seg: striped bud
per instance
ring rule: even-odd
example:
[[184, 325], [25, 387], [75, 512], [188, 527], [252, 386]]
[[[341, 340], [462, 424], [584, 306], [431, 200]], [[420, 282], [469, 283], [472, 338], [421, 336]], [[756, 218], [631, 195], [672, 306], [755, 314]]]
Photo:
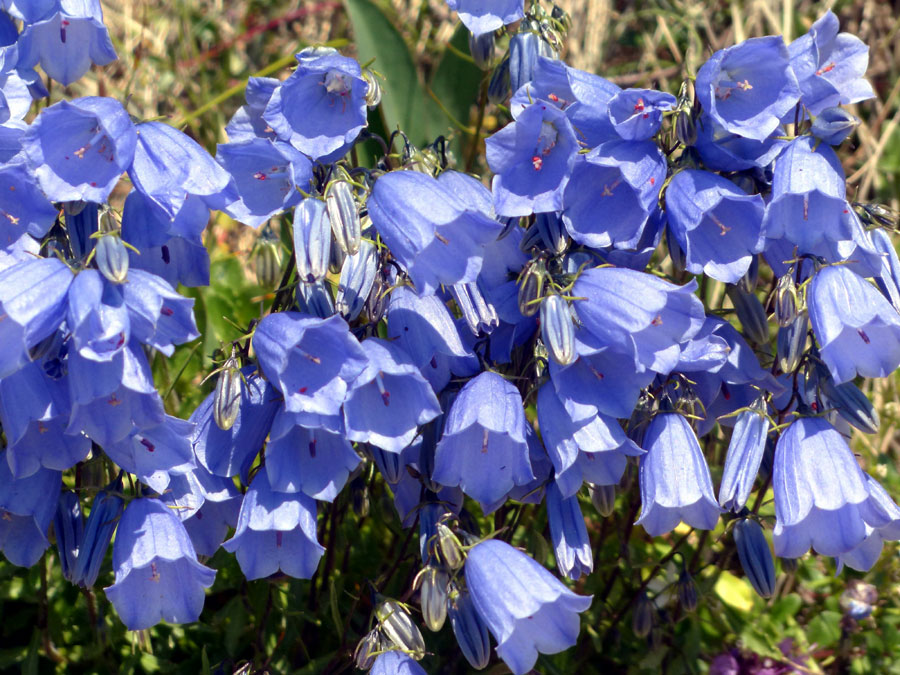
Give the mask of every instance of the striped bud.
[[539, 311], [540, 307], [539, 299], [542, 297], [547, 278], [546, 266], [542, 260], [536, 259], [526, 264], [519, 278], [518, 301], [519, 311], [526, 317], [533, 316]]
[[54, 529], [61, 568], [63, 576], [68, 580], [72, 580], [77, 558], [77, 554], [83, 543], [84, 525], [80, 502], [76, 493], [70, 490], [61, 492], [54, 518]]
[[568, 302], [558, 295], [551, 295], [544, 298], [540, 306], [540, 318], [542, 337], [550, 355], [557, 364], [565, 366], [573, 362], [576, 357], [575, 349], [574, 324], [571, 311]]
[[294, 209], [293, 228], [293, 239], [298, 279], [308, 283], [321, 280], [326, 276], [331, 258], [332, 240], [331, 225], [324, 202], [307, 197]]
[[779, 279], [776, 289], [775, 300], [775, 316], [779, 327], [788, 327], [794, 322], [799, 313], [799, 302], [797, 292], [796, 285], [791, 274], [786, 274]]
[[341, 272], [335, 300], [335, 309], [349, 322], [357, 318], [362, 311], [376, 278], [377, 270], [378, 254], [374, 245], [367, 241], [361, 241], [357, 253], [345, 257]]
[[231, 429], [239, 414], [241, 402], [241, 374], [238, 362], [233, 351], [231, 356], [226, 361], [218, 376], [213, 404], [213, 417], [218, 427], [224, 431]]
[[417, 577], [413, 587], [418, 587], [420, 594], [420, 604], [424, 621], [429, 630], [436, 632], [441, 629], [447, 616], [448, 594], [449, 577], [446, 572], [434, 566], [426, 566]]
[[403, 604], [391, 599], [383, 598], [375, 608], [375, 615], [380, 623], [383, 634], [396, 647], [407, 652], [410, 656], [417, 660], [423, 658], [425, 654], [425, 645], [423, 636]]
[[504, 102], [510, 93], [510, 59], [507, 57], [494, 69], [488, 87], [488, 98], [491, 103], [500, 104]]
[[868, 397], [852, 382], [836, 384], [827, 369], [820, 367], [818, 385], [826, 406], [832, 408], [850, 424], [865, 433], [874, 434], [878, 432], [880, 421], [878, 414]]
[[648, 636], [653, 628], [656, 613], [654, 604], [652, 603], [645, 592], [641, 591], [636, 600], [632, 612], [632, 630], [636, 637], [641, 638]]
[[469, 47], [471, 55], [477, 67], [486, 71], [492, 68], [495, 43], [494, 32], [488, 32], [477, 36], [469, 33]]
[[485, 298], [476, 282], [454, 284], [450, 290], [471, 332], [476, 336], [484, 333], [489, 335], [500, 323], [498, 315], [493, 305]]
[[454, 635], [461, 650], [466, 659], [474, 669], [480, 670], [486, 667], [491, 658], [490, 639], [487, 627], [478, 614], [468, 591], [453, 587], [450, 592], [447, 609]]
[[601, 516], [606, 517], [610, 516], [614, 510], [616, 494], [616, 489], [614, 485], [599, 485], [589, 484], [589, 490], [591, 501], [594, 507]]
[[690, 612], [694, 611], [697, 607], [698, 603], [698, 594], [696, 585], [692, 577], [685, 568], [681, 573], [678, 581], [676, 585], [678, 600], [684, 610]]
[[365, 96], [366, 105], [370, 108], [374, 108], [378, 106], [382, 99], [382, 89], [379, 77], [369, 68], [362, 70], [362, 76], [368, 86]]
[[543, 242], [544, 247], [556, 255], [560, 255], [565, 252], [569, 245], [569, 239], [564, 225], [562, 220], [557, 213], [538, 213], [535, 218], [535, 224]]
[[118, 234], [107, 234], [100, 237], [96, 244], [95, 255], [97, 267], [103, 276], [112, 283], [121, 284], [126, 281], [129, 267], [129, 261], [128, 250]]
[[465, 561], [459, 541], [453, 532], [446, 524], [439, 522], [437, 525], [438, 548], [443, 562], [449, 569], [454, 571], [460, 569]]
[[779, 328], [777, 338], [777, 351], [779, 368], [785, 373], [792, 373], [799, 365], [806, 349], [809, 325], [808, 316], [804, 311], [789, 326]]
[[280, 281], [282, 273], [281, 266], [281, 254], [279, 242], [274, 238], [261, 237], [258, 241], [255, 250], [254, 257], [255, 273], [258, 285], [266, 290], [276, 288]]
[[742, 412], [738, 415], [727, 451], [719, 495], [719, 503], [723, 508], [738, 512], [744, 507], [751, 491], [763, 458], [769, 427], [769, 420], [763, 413], [766, 407], [761, 398], [753, 405], [753, 409]]
[[541, 248], [543, 245], [543, 238], [536, 222], [529, 225], [526, 229], [519, 243], [519, 247], [521, 251], [527, 253], [534, 248]]
[[667, 225], [665, 230], [666, 236], [666, 244], [669, 256], [676, 272], [683, 273], [686, 268], [686, 255], [673, 234], [671, 228]]
[[754, 255], [751, 260], [751, 264], [747, 271], [737, 282], [741, 289], [747, 293], [753, 293], [757, 286], [759, 274], [759, 255]]
[[751, 293], [746, 293], [737, 286], [729, 285], [727, 289], [728, 296], [731, 300], [746, 337], [751, 341], [759, 345], [766, 344], [769, 339], [768, 322], [765, 310], [757, 296]]
[[355, 254], [359, 250], [361, 238], [361, 222], [352, 186], [347, 181], [337, 180], [329, 184], [326, 193], [326, 206], [333, 234], [338, 247], [345, 253], [350, 255]]
[[379, 629], [375, 628], [364, 636], [357, 645], [354, 654], [354, 661], [357, 667], [362, 670], [367, 670], [371, 669], [378, 654], [384, 651], [383, 639]]
[[759, 595], [764, 598], [770, 598], [774, 593], [776, 580], [774, 562], [769, 546], [761, 526], [757, 521], [748, 518], [738, 520], [733, 527], [733, 534], [741, 565], [748, 580]]
[[[124, 508], [124, 499], [105, 490], [98, 493], [94, 498], [89, 515], [85, 524], [83, 542], [78, 551], [75, 567], [71, 577], [72, 583], [87, 588], [94, 586], [114, 532]], [[118, 480], [106, 489], [117, 492], [122, 490], [122, 484]]]
[[301, 311], [322, 318], [328, 318], [336, 313], [333, 298], [327, 284], [322, 281], [318, 281], [312, 284], [300, 283], [297, 287], [295, 297], [298, 307]]

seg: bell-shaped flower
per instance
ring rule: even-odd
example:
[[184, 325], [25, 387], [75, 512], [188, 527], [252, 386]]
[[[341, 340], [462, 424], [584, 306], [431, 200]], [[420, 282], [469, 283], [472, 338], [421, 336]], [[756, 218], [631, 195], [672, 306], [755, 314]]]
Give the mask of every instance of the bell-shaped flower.
[[748, 195], [729, 180], [710, 172], [695, 170], [685, 170], [674, 175], [666, 191], [666, 211], [668, 216], [669, 232], [673, 235], [684, 252], [686, 269], [693, 274], [703, 274], [726, 283], [735, 283], [746, 274], [755, 255], [765, 248], [765, 233], [762, 227], [765, 206], [761, 195]]
[[785, 558], [799, 558], [812, 547], [819, 554], [835, 556], [849, 552], [862, 543], [866, 536], [866, 524], [876, 527], [886, 524], [888, 518], [883, 508], [868, 490], [866, 478], [842, 435], [822, 417], [799, 417], [783, 432], [776, 446], [773, 474], [773, 485], [776, 517], [774, 545], [776, 555]]
[[494, 173], [492, 188], [496, 213], [501, 216], [524, 216], [537, 212], [560, 211], [563, 207], [563, 194], [573, 170], [579, 147], [572, 124], [561, 110], [549, 102], [537, 100], [519, 113], [513, 122], [485, 140], [488, 165]]
[[367, 442], [389, 452], [399, 452], [411, 443], [417, 432], [418, 427], [437, 417], [441, 412], [440, 406], [428, 382], [413, 363], [409, 355], [393, 343], [375, 338], [370, 338], [360, 343], [368, 359], [368, 365], [353, 382], [343, 407], [346, 436], [350, 441]]
[[580, 628], [578, 614], [590, 608], [592, 596], [581, 596], [572, 592], [536, 561], [502, 541], [494, 539], [481, 542], [469, 551], [464, 568], [466, 581], [477, 612], [497, 641], [497, 653], [515, 675], [523, 675], [534, 667], [539, 653], [556, 654], [576, 644]]
[[874, 525], [866, 523], [866, 538], [854, 548], [847, 552], [836, 556], [838, 574], [844, 565], [861, 572], [867, 572], [873, 567], [882, 553], [884, 541], [895, 541], [900, 540], [900, 508], [881, 485], [868, 474], [864, 474], [866, 479], [866, 484], [870, 497], [874, 500], [876, 507], [883, 511], [883, 521]]
[[0, 453], [0, 549], [11, 563], [28, 568], [36, 563], [49, 545], [47, 532], [56, 510], [61, 484], [61, 472], [42, 468], [26, 478], [15, 479], [10, 470], [5, 451]]
[[593, 572], [593, 553], [582, 513], [577, 496], [563, 497], [554, 481], [547, 487], [547, 506], [548, 520], [556, 558], [557, 570], [574, 581]]
[[202, 610], [205, 597], [204, 589], [212, 585], [216, 572], [198, 562], [194, 548], [181, 522], [171, 509], [158, 500], [144, 498], [131, 501], [118, 524], [113, 551], [113, 566], [115, 570], [115, 584], [104, 589], [120, 618], [129, 630], [147, 629], [163, 620], [173, 623], [189, 623], [197, 620]]
[[694, 146], [707, 169], [714, 171], [737, 171], [768, 167], [783, 150], [788, 141], [778, 138], [773, 135], [761, 141], [739, 135], [730, 131], [717, 122], [715, 118], [704, 112], [696, 122], [697, 138]]
[[268, 124], [262, 117], [274, 91], [280, 86], [281, 81], [275, 78], [261, 77], [249, 77], [244, 93], [246, 102], [231, 118], [225, 128], [229, 141], [233, 143], [251, 140], [255, 138], [268, 138], [274, 140], [277, 136]]
[[693, 293], [697, 286], [695, 280], [680, 287], [646, 273], [620, 268], [596, 268], [583, 272], [572, 289], [572, 295], [585, 299], [574, 302], [576, 312], [586, 329], [595, 335], [601, 343], [621, 353], [632, 354], [637, 371], [651, 370], [665, 375], [674, 368], [680, 356], [679, 344], [689, 339], [699, 331], [705, 318], [703, 305]]
[[122, 491], [121, 472], [119, 477], [95, 495], [91, 503], [90, 512], [84, 527], [84, 536], [77, 552], [77, 556], [70, 579], [72, 583], [89, 589], [95, 584], [117, 525], [124, 509], [124, 500], [116, 493]]
[[252, 227], [259, 227], [271, 217], [298, 204], [303, 197], [301, 191], [309, 192], [313, 166], [308, 158], [285, 142], [266, 139], [255, 139], [236, 143], [219, 144], [216, 159], [233, 178], [229, 187], [221, 193], [209, 198], [210, 207], [223, 211], [236, 220]]
[[719, 504], [725, 509], [740, 512], [746, 504], [763, 458], [769, 426], [768, 418], [759, 410], [751, 409], [743, 412], [738, 416], [727, 451], [719, 493]]
[[0, 249], [5, 249], [25, 235], [29, 235], [40, 240], [55, 222], [58, 212], [39, 189], [33, 177], [22, 164], [10, 164], [0, 167]]
[[151, 121], [136, 125], [138, 139], [133, 162], [128, 172], [134, 187], [166, 212], [173, 219], [182, 207], [187, 196], [211, 197], [222, 193], [229, 186], [230, 176], [198, 143], [182, 132], [164, 123]]
[[342, 56], [334, 49], [322, 48], [307, 48], [296, 55], [298, 66], [289, 78], [274, 90], [262, 117], [279, 137], [314, 160], [333, 161], [345, 153], [367, 123], [366, 104], [365, 98], [369, 85], [362, 76], [360, 66], [354, 59]]
[[524, 0], [448, 0], [448, 4], [451, 9], [458, 12], [460, 20], [470, 32], [476, 36], [495, 31], [505, 26], [522, 19], [524, 15]]
[[104, 451], [118, 466], [128, 472], [136, 475], [140, 480], [158, 493], [162, 493], [169, 484], [171, 478], [170, 473], [180, 473], [195, 465], [190, 440], [193, 429], [192, 423], [167, 415], [162, 424], [143, 429], [136, 429], [122, 440], [104, 445]]
[[832, 146], [839, 146], [859, 125], [861, 120], [844, 109], [837, 107], [829, 107], [821, 111], [813, 120], [810, 131], [813, 136]]
[[106, 65], [118, 58], [104, 23], [100, 0], [58, 0], [58, 11], [33, 22], [26, 22], [19, 43], [19, 68], [31, 68], [39, 64], [48, 76], [65, 86], [74, 82], [87, 72], [91, 64]]
[[270, 576], [280, 570], [289, 576], [305, 579], [311, 578], [325, 549], [316, 541], [316, 503], [312, 498], [301, 492], [289, 493], [272, 491], [266, 471], [259, 471], [244, 496], [234, 536], [222, 545], [226, 550], [235, 554], [244, 576], [249, 580]]
[[[666, 177], [666, 160], [653, 142], [616, 140], [601, 144], [575, 163], [572, 176], [565, 190], [563, 219], [570, 236], [579, 243], [595, 248], [614, 246], [618, 248], [634, 248], [640, 240], [651, 213], [656, 205], [660, 190]], [[601, 212], [605, 215], [602, 219], [596, 216]]]
[[349, 385], [365, 368], [367, 360], [358, 342], [350, 333], [346, 322], [339, 316], [322, 319], [294, 312], [284, 312], [267, 315], [256, 327], [253, 343], [262, 370], [268, 379], [284, 396], [286, 410], [290, 412], [332, 415], [338, 413], [346, 397]]
[[59, 8], [60, 0], [4, 0], [0, 5], [7, 12], [13, 17], [21, 20], [26, 23], [35, 23], [53, 14]]
[[292, 414], [281, 411], [275, 418], [266, 448], [266, 470], [271, 488], [279, 492], [294, 493], [300, 491], [317, 500], [333, 501], [344, 486], [349, 475], [360, 463], [360, 459], [343, 433], [336, 433], [325, 428], [309, 428], [295, 425]]
[[674, 96], [666, 92], [644, 89], [626, 89], [616, 94], [609, 102], [609, 116], [618, 135], [627, 140], [638, 141], [650, 139], [656, 134], [662, 122], [663, 112], [674, 109], [677, 102]]
[[769, 36], [745, 40], [739, 44], [716, 52], [697, 72], [696, 95], [706, 112], [726, 130], [747, 138], [763, 141], [777, 128], [782, 117], [794, 108], [800, 97], [800, 89], [789, 59], [788, 50], [781, 36]]
[[394, 171], [380, 177], [376, 182], [367, 204], [374, 226], [394, 255], [406, 269], [421, 295], [433, 295], [441, 284], [450, 285], [461, 282], [474, 282], [481, 268], [485, 245], [497, 238], [502, 229], [500, 223], [456, 197], [446, 184], [422, 173], [411, 171]]
[[393, 649], [379, 654], [375, 659], [374, 663], [369, 671], [370, 675], [427, 675], [425, 670], [418, 664], [414, 658], [399, 650]]
[[791, 66], [798, 80], [802, 95], [803, 105], [811, 115], [818, 115], [823, 109], [841, 104], [850, 104], [869, 99], [875, 95], [871, 85], [863, 78], [868, 65], [868, 46], [857, 37], [847, 33], [839, 33], [839, 20], [830, 9], [814, 23], [806, 34], [793, 41], [788, 48]]
[[101, 97], [85, 97], [67, 101], [61, 101], [41, 111], [22, 138], [22, 145], [28, 169], [34, 173], [41, 188], [47, 197], [53, 202], [82, 201], [105, 203], [122, 174], [130, 167], [134, 157], [137, 140], [137, 133], [128, 113], [116, 99]]
[[900, 314], [874, 286], [845, 266], [837, 265], [822, 268], [814, 277], [808, 292], [809, 315], [813, 330], [819, 343], [821, 356], [837, 384], [850, 381], [858, 374], [865, 377], [886, 377], [900, 365]]
[[521, 396], [515, 386], [493, 372], [486, 371], [469, 381], [456, 397], [445, 420], [443, 435], [437, 447], [433, 480], [444, 486], [460, 486], [464, 492], [484, 506], [498, 501], [515, 486], [526, 484], [534, 478], [529, 459], [529, 451], [526, 439], [526, 423]]
[[641, 515], [635, 524], [641, 524], [650, 536], [658, 536], [672, 530], [682, 521], [691, 527], [710, 530], [717, 526], [720, 510], [715, 498], [709, 469], [696, 436], [686, 419], [678, 413], [664, 412], [656, 415], [645, 430], [642, 445], [648, 452], [641, 457], [639, 474], [642, 506]]

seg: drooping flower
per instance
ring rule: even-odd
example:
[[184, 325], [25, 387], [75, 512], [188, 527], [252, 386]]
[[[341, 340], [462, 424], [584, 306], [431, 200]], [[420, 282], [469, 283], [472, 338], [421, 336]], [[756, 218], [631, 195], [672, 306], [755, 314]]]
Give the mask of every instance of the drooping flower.
[[15, 565], [26, 567], [34, 565], [49, 546], [48, 529], [56, 509], [62, 478], [62, 472], [43, 468], [24, 478], [16, 479], [11, 473], [4, 450], [0, 454], [0, 548], [8, 560]]
[[659, 128], [662, 120], [663, 112], [674, 109], [677, 102], [675, 97], [669, 93], [645, 89], [626, 89], [616, 94], [609, 102], [609, 115], [618, 135], [627, 140], [637, 141], [651, 139]]
[[639, 474], [642, 506], [641, 515], [635, 524], [642, 524], [650, 536], [658, 536], [672, 530], [682, 521], [697, 529], [713, 529], [717, 524], [720, 510], [715, 498], [709, 470], [696, 436], [686, 419], [678, 413], [662, 413], [655, 416], [646, 430], [642, 444], [647, 451], [641, 458]]
[[113, 566], [116, 572], [115, 584], [104, 589], [122, 621], [131, 630], [147, 629], [163, 620], [173, 623], [189, 623], [197, 620], [203, 607], [205, 596], [204, 589], [212, 585], [216, 572], [198, 562], [194, 548], [187, 533], [177, 516], [159, 500], [142, 498], [131, 501], [118, 524], [113, 551]]
[[487, 540], [476, 545], [469, 551], [464, 569], [466, 581], [476, 610], [498, 643], [497, 652], [515, 675], [525, 675], [534, 665], [539, 653], [552, 654], [560, 652], [574, 645], [579, 633], [578, 613], [586, 611], [591, 604], [592, 596], [581, 596], [572, 592], [532, 558], [499, 540]]
[[224, 129], [230, 142], [239, 142], [262, 138], [277, 139], [276, 134], [262, 117], [274, 91], [282, 84], [279, 79], [265, 77], [249, 77], [244, 93], [246, 102], [233, 116]]
[[418, 664], [414, 658], [399, 650], [394, 649], [382, 653], [376, 658], [372, 667], [368, 672], [372, 675], [426, 675], [426, 671]]
[[876, 508], [882, 510], [882, 518], [872, 523], [866, 523], [866, 535], [862, 542], [848, 552], [836, 556], [837, 568], [839, 574], [844, 564], [857, 571], [869, 571], [881, 556], [884, 541], [895, 541], [900, 540], [900, 508], [881, 485], [868, 474], [864, 474], [869, 495], [874, 501]]
[[23, 165], [18, 163], [0, 166], [0, 249], [6, 249], [26, 234], [40, 240], [55, 222], [58, 212], [41, 192], [32, 176]]
[[769, 425], [768, 419], [759, 410], [746, 410], [738, 416], [727, 451], [722, 480], [719, 492], [719, 503], [723, 508], [738, 512], [744, 507], [751, 491], [763, 457]]
[[576, 496], [563, 497], [554, 481], [547, 487], [547, 506], [548, 520], [556, 557], [557, 569], [567, 577], [576, 580], [593, 571], [593, 553], [582, 513]]
[[448, 0], [449, 7], [459, 13], [460, 21], [476, 36], [495, 31], [524, 17], [524, 4], [522, 0]]

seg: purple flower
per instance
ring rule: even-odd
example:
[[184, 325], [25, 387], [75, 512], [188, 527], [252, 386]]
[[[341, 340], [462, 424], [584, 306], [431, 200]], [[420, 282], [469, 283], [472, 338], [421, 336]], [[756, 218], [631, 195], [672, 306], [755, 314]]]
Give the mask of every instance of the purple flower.
[[593, 572], [593, 555], [589, 538], [577, 496], [563, 497], [554, 481], [547, 487], [547, 511], [550, 530], [555, 551], [557, 570], [574, 581]]
[[577, 614], [588, 609], [593, 596], [581, 596], [572, 592], [532, 558], [499, 540], [488, 540], [475, 545], [468, 554], [464, 568], [465, 576], [476, 610], [498, 643], [497, 653], [515, 675], [523, 675], [532, 669], [539, 653], [552, 654], [563, 651], [576, 643], [580, 627]]
[[835, 556], [849, 552], [863, 542], [866, 536], [866, 524], [877, 526], [885, 524], [885, 513], [867, 489], [866, 478], [842, 435], [823, 418], [802, 417], [795, 420], [782, 434], [777, 442], [773, 472], [773, 483], [776, 517], [774, 532], [775, 554], [780, 557], [797, 558], [803, 555], [812, 547], [820, 554]]
[[526, 484], [534, 478], [529, 459], [529, 452], [526, 440], [526, 423], [521, 396], [516, 388], [497, 374], [487, 371], [469, 381], [458, 394], [447, 415], [442, 438], [437, 447], [433, 481], [449, 487], [459, 485], [463, 491], [484, 506], [492, 504], [504, 497], [514, 486]]
[[235, 554], [244, 576], [249, 580], [270, 576], [280, 570], [289, 576], [306, 579], [312, 576], [325, 549], [316, 542], [316, 504], [312, 498], [301, 492], [291, 494], [272, 491], [266, 471], [259, 471], [243, 499], [234, 536], [222, 545], [226, 550]]
[[524, 15], [524, 5], [523, 0], [448, 0], [449, 9], [457, 11], [461, 22], [476, 36], [491, 32], [522, 19]]
[[857, 374], [867, 377], [886, 377], [900, 365], [900, 315], [874, 286], [845, 266], [825, 266], [814, 277], [808, 292], [809, 317], [819, 344], [822, 357], [836, 383], [851, 381]]
[[0, 168], [0, 249], [6, 249], [26, 234], [40, 240], [55, 222], [58, 212], [42, 193], [32, 176], [22, 164], [8, 164]]
[[877, 481], [868, 474], [864, 474], [867, 489], [876, 509], [880, 509], [882, 513], [882, 518], [866, 525], [866, 535], [862, 542], [848, 552], [836, 556], [837, 574], [845, 564], [852, 569], [863, 572], [869, 571], [874, 565], [882, 553], [884, 541], [895, 541], [900, 540], [900, 508]]
[[728, 131], [747, 138], [763, 141], [774, 132], [783, 117], [794, 108], [800, 98], [800, 89], [788, 58], [788, 51], [780, 35], [749, 39], [735, 46], [717, 52], [698, 70], [696, 82], [697, 97], [707, 113]]
[[685, 170], [674, 175], [666, 192], [666, 211], [668, 216], [669, 232], [673, 234], [686, 257], [686, 269], [695, 274], [703, 274], [726, 283], [736, 283], [748, 270], [755, 254], [760, 253], [765, 245], [765, 233], [762, 227], [765, 208], [761, 195], [748, 195], [727, 179], [707, 171]]
[[189, 623], [197, 620], [203, 607], [205, 596], [204, 589], [211, 586], [215, 577], [215, 571], [199, 563], [193, 546], [181, 522], [171, 509], [156, 499], [136, 499], [128, 505], [118, 525], [113, 552], [113, 566], [116, 571], [115, 584], [104, 589], [122, 621], [130, 631], [149, 628], [163, 620], [173, 623]]
[[662, 120], [663, 112], [674, 109], [677, 102], [675, 97], [669, 93], [645, 89], [626, 89], [616, 94], [609, 102], [609, 115], [618, 135], [627, 140], [637, 141], [651, 139], [659, 129]]
[[263, 114], [275, 90], [280, 86], [281, 82], [277, 78], [257, 77], [250, 77], [245, 88], [245, 96], [246, 104], [237, 111], [228, 123], [225, 128], [229, 141], [233, 143], [251, 140], [255, 138], [267, 138], [274, 140], [278, 137], [263, 118]]
[[42, 468], [27, 477], [18, 479], [14, 478], [10, 470], [5, 451], [0, 453], [0, 549], [11, 563], [28, 568], [36, 563], [49, 545], [47, 534], [49, 526], [55, 512], [61, 485], [61, 472]]
[[426, 675], [426, 671], [410, 656], [398, 650], [391, 650], [382, 653], [376, 658], [374, 663], [369, 671], [370, 675]]
[[660, 413], [655, 416], [645, 432], [642, 444], [647, 451], [640, 461], [641, 516], [635, 523], [643, 525], [649, 535], [658, 536], [672, 530], [682, 521], [694, 528], [711, 530], [717, 525], [720, 510], [715, 498], [709, 470], [696, 436], [686, 419], [678, 413]]
[[265, 109], [263, 118], [279, 137], [315, 160], [332, 161], [344, 154], [366, 124], [366, 95], [369, 85], [361, 75], [361, 68], [354, 59], [341, 56], [336, 50], [325, 48], [307, 48], [296, 55], [298, 66], [291, 76], [275, 89]]
[[874, 97], [871, 85], [863, 78], [868, 64], [868, 46], [855, 36], [845, 33], [838, 33], [839, 22], [833, 11], [829, 10], [814, 23], [808, 33], [793, 41], [788, 48], [791, 66], [799, 82], [803, 105], [811, 115], [817, 115], [826, 108], [837, 105], [854, 103]]
[[129, 115], [117, 100], [103, 97], [86, 97], [68, 101], [62, 101], [42, 110], [22, 138], [22, 145], [28, 167], [35, 175], [46, 196], [53, 201], [86, 201], [100, 203], [106, 202], [122, 173], [132, 165], [137, 141], [137, 134]]

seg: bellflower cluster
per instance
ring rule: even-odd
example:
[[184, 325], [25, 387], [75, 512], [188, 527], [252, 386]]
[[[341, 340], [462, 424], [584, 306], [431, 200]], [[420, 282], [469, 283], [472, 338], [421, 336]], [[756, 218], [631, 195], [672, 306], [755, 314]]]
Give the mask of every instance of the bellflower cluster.
[[[759, 511], [770, 482], [774, 492], [774, 550], [783, 559], [810, 551], [836, 558], [838, 567], [870, 569], [886, 541], [900, 540], [900, 508], [855, 458], [840, 431], [850, 425], [872, 434], [879, 416], [853, 379], [888, 376], [900, 366], [900, 264], [879, 210], [850, 202], [837, 149], [855, 127], [841, 107], [875, 95], [864, 77], [868, 49], [826, 13], [807, 34], [787, 45], [781, 37], [754, 38], [714, 53], [696, 74], [695, 94], [626, 88], [558, 60], [565, 15], [538, 2], [448, 0], [472, 35], [473, 59], [488, 70], [501, 36], [510, 44], [490, 76], [492, 114], [481, 177], [455, 170], [444, 138], [419, 147], [400, 130], [384, 140], [367, 126], [381, 95], [378, 75], [331, 48], [304, 48], [286, 79], [252, 78], [215, 154], [164, 121], [135, 121], [120, 101], [98, 95], [52, 102], [28, 119], [32, 96], [42, 96], [35, 67], [65, 85], [116, 58], [96, 0], [3, 1], [0, 28], [0, 131], [8, 130], [9, 155], [0, 156], [0, 550], [13, 565], [33, 566], [55, 541], [64, 577], [78, 586], [105, 585], [105, 594], [129, 630], [198, 620], [222, 550], [234, 555], [246, 580], [310, 579], [333, 589], [335, 541], [387, 503], [380, 519], [418, 528], [422, 570], [406, 596], [419, 603], [428, 629], [452, 631], [463, 656], [476, 669], [499, 657], [514, 674], [574, 645], [592, 597], [576, 593], [543, 567], [549, 550], [533, 558], [516, 548], [545, 536], [561, 576], [576, 581], [592, 575], [598, 531], [585, 523], [588, 493], [605, 518], [617, 514], [617, 493], [631, 490], [627, 532], [636, 524], [652, 538], [691, 527], [721, 533], [733, 517], [738, 558], [753, 586], [768, 598], [774, 588], [774, 569]], [[185, 296], [178, 287], [210, 283], [210, 260], [202, 239], [212, 209], [260, 229], [258, 315], [240, 325], [229, 344], [196, 343], [211, 316], [224, 310]], [[429, 651], [413, 613], [375, 587], [369, 620], [346, 620], [346, 636], [366, 625], [353, 659], [372, 673], [424, 672], [417, 662]], [[206, 371], [188, 385], [198, 389], [182, 416], [159, 387], [178, 357], [183, 369], [201, 344]], [[363, 167], [356, 145], [374, 137], [385, 151]], [[689, 569], [679, 583], [683, 605], [697, 605]], [[370, 584], [393, 585], [375, 569]]]

